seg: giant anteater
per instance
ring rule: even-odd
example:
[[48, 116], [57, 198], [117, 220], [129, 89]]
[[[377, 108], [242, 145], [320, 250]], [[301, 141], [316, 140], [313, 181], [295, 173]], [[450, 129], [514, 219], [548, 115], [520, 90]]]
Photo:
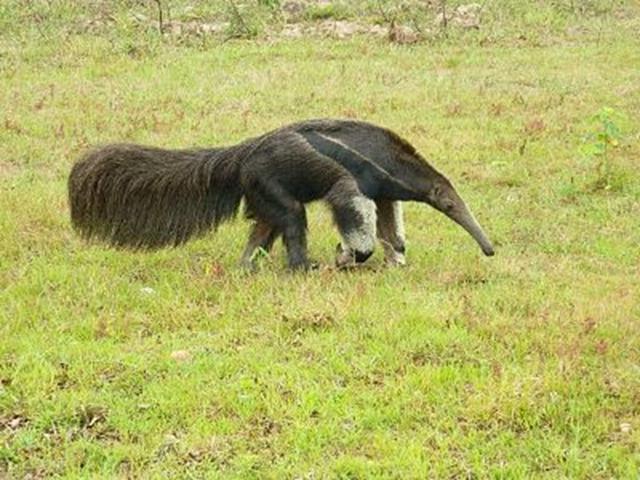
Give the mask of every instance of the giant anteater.
[[361, 121], [322, 119], [292, 124], [229, 147], [204, 149], [172, 150], [128, 144], [109, 145], [90, 151], [73, 166], [69, 180], [69, 195], [72, 223], [83, 236], [102, 238], [114, 245], [135, 248], [151, 248], [180, 244], [235, 216], [244, 197], [247, 216], [255, 221], [241, 260], [242, 265], [251, 268], [255, 251], [260, 247], [268, 251], [278, 237], [282, 236], [287, 251], [289, 268], [308, 268], [306, 237], [307, 225], [305, 204], [321, 198], [328, 203], [342, 238], [335, 261], [340, 267], [363, 262], [372, 254], [377, 236], [381, 241], [387, 262], [403, 265], [405, 245], [400, 201], [424, 202], [443, 213], [467, 230], [488, 256], [495, 252], [486, 235], [448, 179], [431, 166], [409, 143], [390, 130]]

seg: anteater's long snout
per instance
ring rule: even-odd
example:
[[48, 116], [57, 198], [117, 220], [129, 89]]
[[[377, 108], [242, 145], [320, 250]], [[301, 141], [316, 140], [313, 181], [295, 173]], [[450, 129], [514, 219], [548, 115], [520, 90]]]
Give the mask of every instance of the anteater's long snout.
[[461, 207], [456, 208], [450, 212], [445, 212], [449, 217], [465, 229], [477, 242], [486, 256], [493, 256], [495, 253], [493, 246], [482, 228], [468, 208], [464, 205]]

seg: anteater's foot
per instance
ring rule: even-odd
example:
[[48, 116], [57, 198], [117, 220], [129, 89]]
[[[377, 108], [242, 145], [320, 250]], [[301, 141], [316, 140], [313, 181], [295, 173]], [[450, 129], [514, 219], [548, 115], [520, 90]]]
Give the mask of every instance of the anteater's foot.
[[306, 259], [302, 261], [289, 262], [289, 269], [296, 272], [304, 272], [313, 270], [317, 270], [319, 267], [319, 263], [315, 261]]
[[258, 271], [258, 267], [256, 262], [251, 260], [241, 260], [238, 264], [241, 270], [247, 273], [255, 273]]
[[385, 256], [385, 264], [390, 267], [402, 267], [406, 265], [406, 261], [404, 253], [396, 252], [398, 251], [394, 251], [389, 253]]
[[348, 249], [344, 247], [340, 244], [337, 245], [337, 252], [335, 262], [337, 269], [345, 269], [357, 266], [365, 262], [373, 253], [373, 251], [363, 252]]

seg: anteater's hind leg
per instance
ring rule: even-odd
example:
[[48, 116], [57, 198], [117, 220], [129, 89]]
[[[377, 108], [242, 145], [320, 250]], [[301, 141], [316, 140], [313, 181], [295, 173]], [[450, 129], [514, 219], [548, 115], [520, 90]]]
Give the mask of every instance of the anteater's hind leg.
[[258, 220], [272, 226], [278, 232], [282, 233], [284, 243], [287, 251], [289, 269], [308, 269], [310, 265], [307, 257], [307, 245], [306, 236], [307, 224], [305, 206], [296, 200], [278, 185], [274, 183], [257, 181], [252, 183], [249, 187], [245, 188], [247, 204]]
[[385, 254], [385, 262], [391, 265], [405, 265], [405, 237], [402, 207], [401, 203], [397, 201], [383, 200], [376, 200], [377, 212], [377, 234], [383, 246]]
[[374, 250], [376, 238], [376, 207], [374, 202], [362, 194], [353, 178], [345, 177], [334, 184], [326, 198], [332, 209], [334, 218], [342, 237], [342, 241], [338, 248], [336, 264], [340, 268], [364, 262], [371, 256]]
[[242, 255], [240, 262], [241, 267], [251, 270], [255, 268], [254, 254], [259, 248], [267, 252], [270, 251], [275, 241], [280, 234], [277, 229], [262, 221], [258, 220], [253, 224], [246, 247]]

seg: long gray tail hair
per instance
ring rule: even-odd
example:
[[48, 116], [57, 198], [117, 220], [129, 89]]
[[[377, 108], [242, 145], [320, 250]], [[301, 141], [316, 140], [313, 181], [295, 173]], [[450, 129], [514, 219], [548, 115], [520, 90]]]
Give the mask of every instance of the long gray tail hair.
[[73, 166], [68, 183], [72, 225], [86, 238], [96, 237], [117, 246], [133, 248], [157, 248], [168, 245], [178, 245], [217, 226], [237, 214], [243, 193], [239, 180], [239, 160], [246, 153], [247, 143], [232, 147], [207, 150], [170, 150], [127, 144], [110, 145], [88, 152]]

